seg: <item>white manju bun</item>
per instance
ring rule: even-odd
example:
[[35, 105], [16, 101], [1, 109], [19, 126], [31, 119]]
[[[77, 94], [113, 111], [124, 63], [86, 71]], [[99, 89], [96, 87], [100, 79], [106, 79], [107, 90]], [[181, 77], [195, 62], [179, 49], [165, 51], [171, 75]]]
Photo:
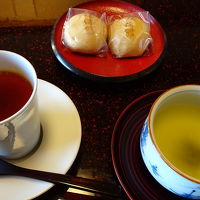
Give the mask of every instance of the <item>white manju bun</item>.
[[109, 30], [109, 47], [113, 55], [114, 55], [119, 58], [124, 57], [130, 57], [141, 56], [144, 52], [148, 46], [151, 41], [150, 31], [150, 27], [149, 23], [146, 23], [142, 20], [136, 17], [126, 17], [116, 20], [110, 25]]
[[66, 44], [69, 49], [75, 52], [83, 53], [88, 54], [96, 54], [104, 48], [106, 47], [107, 29], [107, 27], [103, 20], [102, 20], [96, 16], [89, 13], [83, 13], [72, 16], [68, 21], [66, 21], [63, 32], [63, 40], [64, 44]]

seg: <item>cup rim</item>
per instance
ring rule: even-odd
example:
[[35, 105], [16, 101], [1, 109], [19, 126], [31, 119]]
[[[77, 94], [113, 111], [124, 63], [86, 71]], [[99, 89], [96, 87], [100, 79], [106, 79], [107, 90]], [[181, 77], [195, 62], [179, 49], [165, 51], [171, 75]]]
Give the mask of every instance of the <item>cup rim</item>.
[[160, 103], [169, 96], [179, 91], [192, 90], [199, 90], [200, 92], [200, 85], [194, 84], [185, 84], [187, 85], [182, 85], [176, 86], [172, 88], [168, 89], [164, 92], [155, 100], [150, 109], [148, 119], [148, 127], [151, 140], [154, 146], [162, 159], [170, 168], [181, 176], [195, 183], [196, 183], [200, 184], [200, 179], [195, 178], [183, 172], [171, 163], [164, 155], [160, 149], [156, 141], [153, 130], [153, 122], [152, 118], [153, 114]]
[[9, 117], [1, 121], [0, 120], [0, 125], [4, 124], [9, 121], [11, 121], [27, 109], [27, 108], [33, 99], [36, 94], [37, 89], [38, 85], [38, 81], [36, 72], [33, 66], [26, 58], [19, 54], [14, 52], [4, 50], [0, 50], [0, 55], [1, 53], [6, 54], [8, 54], [16, 56], [20, 58], [20, 60], [23, 60], [30, 69], [32, 72], [33, 77], [34, 81], [33, 88], [32, 92], [29, 98], [25, 104], [15, 113]]

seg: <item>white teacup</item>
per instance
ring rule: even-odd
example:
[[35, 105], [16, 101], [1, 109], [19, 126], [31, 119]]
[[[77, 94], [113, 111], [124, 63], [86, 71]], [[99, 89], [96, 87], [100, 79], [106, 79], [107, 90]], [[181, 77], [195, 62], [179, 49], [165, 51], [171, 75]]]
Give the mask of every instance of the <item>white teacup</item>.
[[147, 168], [153, 177], [164, 187], [175, 194], [186, 198], [195, 199], [200, 199], [200, 85], [183, 85], [171, 89], [159, 96], [152, 106], [142, 129], [140, 140], [140, 146], [142, 157]]
[[[30, 62], [23, 57], [15, 53], [7, 51], [0, 50], [0, 74], [1, 80], [6, 79], [5, 84], [2, 80], [0, 87], [0, 102], [1, 106], [0, 115], [1, 118], [0, 123], [0, 157], [4, 158], [9, 159], [19, 158], [27, 154], [32, 151], [38, 142], [40, 137], [40, 124], [36, 93], [37, 89], [37, 78], [36, 73], [33, 67]], [[18, 100], [23, 105], [16, 111]], [[32, 90], [24, 89], [24, 87], [27, 83]], [[21, 81], [25, 81], [24, 80], [28, 82], [24, 83], [20, 87]], [[10, 76], [13, 83], [9, 82], [9, 76]], [[5, 112], [8, 114], [4, 116]], [[7, 83], [10, 83], [9, 87]], [[6, 90], [2, 89], [6, 87]], [[24, 94], [23, 96], [18, 94]], [[25, 94], [27, 95], [25, 100]], [[20, 97], [23, 101], [18, 98]], [[5, 97], [4, 101], [2, 99]], [[16, 82], [13, 81], [16, 79]], [[26, 92], [29, 91], [29, 94]], [[17, 90], [20, 88], [21, 90]]]

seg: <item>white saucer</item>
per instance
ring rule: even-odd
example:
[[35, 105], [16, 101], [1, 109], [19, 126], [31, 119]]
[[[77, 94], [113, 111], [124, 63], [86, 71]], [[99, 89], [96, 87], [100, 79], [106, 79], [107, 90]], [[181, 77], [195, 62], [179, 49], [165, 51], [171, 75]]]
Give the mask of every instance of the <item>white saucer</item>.
[[[77, 155], [80, 146], [81, 138], [81, 123], [79, 115], [77, 110], [75, 106], [69, 97], [61, 90], [55, 86], [48, 82], [39, 79], [38, 84], [38, 94], [39, 108], [43, 133], [43, 137], [40, 145], [37, 150], [28, 156], [22, 159], [13, 161], [12, 162], [19, 166], [46, 171], [54, 172], [64, 174], [68, 171], [75, 159]], [[0, 176], [0, 199], [25, 200], [34, 198], [40, 195], [50, 189], [54, 185], [47, 182], [22, 177], [6, 176]]]

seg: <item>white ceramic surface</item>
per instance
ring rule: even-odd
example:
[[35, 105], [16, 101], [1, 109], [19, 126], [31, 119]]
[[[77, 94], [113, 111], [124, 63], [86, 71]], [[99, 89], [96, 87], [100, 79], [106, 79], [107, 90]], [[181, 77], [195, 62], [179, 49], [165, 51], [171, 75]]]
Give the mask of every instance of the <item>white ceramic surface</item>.
[[[69, 97], [61, 90], [52, 84], [42, 80], [39, 80], [37, 96], [38, 96], [39, 106], [39, 112], [41, 120], [41, 124], [43, 129], [43, 137], [40, 145], [36, 151], [22, 159], [11, 161], [16, 165], [28, 168], [53, 172], [64, 174], [67, 172], [73, 163], [77, 155], [80, 146], [81, 138], [81, 123], [79, 115], [77, 110], [75, 106]], [[50, 189], [54, 185], [47, 182], [22, 177], [6, 176], [4, 177], [0, 176], [0, 199], [25, 200], [34, 198], [40, 195]]]
[[[30, 97], [24, 106], [17, 112], [13, 115], [6, 119], [0, 122], [0, 156], [6, 158], [18, 158], [25, 155], [31, 151], [35, 146], [38, 142], [40, 135], [40, 123], [39, 119], [38, 106], [36, 97], [37, 87], [37, 76], [35, 71], [31, 63], [26, 59], [20, 55], [13, 52], [8, 51], [0, 50], [0, 70], [4, 71], [4, 70], [18, 73], [23, 75], [31, 84], [33, 89], [32, 93]], [[15, 99], [12, 100], [15, 101]]]
[[[143, 128], [141, 132], [140, 142], [140, 146], [142, 157], [147, 168], [153, 177], [164, 187], [175, 194], [185, 198], [196, 199], [200, 199], [200, 180], [197, 180], [185, 174], [178, 169], [173, 166], [170, 163], [159, 150], [154, 138], [152, 129], [154, 116], [159, 108], [167, 102], [167, 104], [170, 104], [177, 100], [181, 102], [190, 101], [189, 97], [182, 94], [186, 92], [186, 90], [189, 95], [193, 94], [197, 95], [196, 102], [197, 104], [200, 97], [200, 86], [196, 85], [187, 85], [185, 86], [180, 86], [169, 90], [163, 94], [156, 100], [151, 109], [150, 113], [145, 122]], [[183, 95], [179, 98], [171, 98], [173, 94]], [[191, 100], [194, 101], [194, 99]]]

